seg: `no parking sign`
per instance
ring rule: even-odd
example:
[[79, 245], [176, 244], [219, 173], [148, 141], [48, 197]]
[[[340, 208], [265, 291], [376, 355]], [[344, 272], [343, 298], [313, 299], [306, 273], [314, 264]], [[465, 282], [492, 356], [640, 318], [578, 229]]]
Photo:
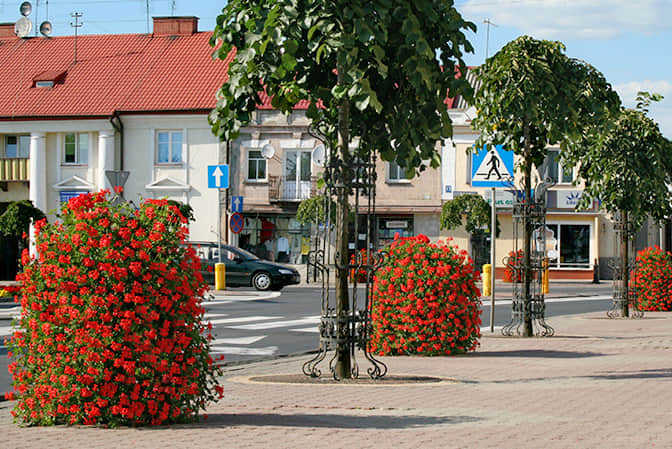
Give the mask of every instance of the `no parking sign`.
[[243, 228], [244, 224], [244, 220], [241, 214], [239, 213], [235, 213], [231, 215], [230, 220], [230, 228], [233, 233], [237, 234], [241, 232]]

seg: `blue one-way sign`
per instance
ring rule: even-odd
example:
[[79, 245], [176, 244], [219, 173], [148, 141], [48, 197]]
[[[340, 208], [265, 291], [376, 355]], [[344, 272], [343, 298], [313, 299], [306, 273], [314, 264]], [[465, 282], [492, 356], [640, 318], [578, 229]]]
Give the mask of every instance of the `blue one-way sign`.
[[229, 165], [208, 165], [208, 188], [229, 188]]
[[243, 196], [232, 196], [231, 199], [231, 212], [236, 213], [242, 213], [243, 211]]

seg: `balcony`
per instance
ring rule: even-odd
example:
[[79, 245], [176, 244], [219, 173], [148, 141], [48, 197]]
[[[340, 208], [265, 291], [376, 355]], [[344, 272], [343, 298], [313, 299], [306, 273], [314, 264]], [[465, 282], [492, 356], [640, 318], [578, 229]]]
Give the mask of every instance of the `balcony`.
[[0, 158], [0, 182], [6, 182], [29, 181], [30, 177], [29, 168], [30, 166], [28, 158]]
[[295, 178], [289, 178], [278, 176], [269, 176], [269, 202], [275, 203], [278, 202], [298, 202], [312, 197], [316, 195], [317, 187], [317, 181], [316, 177], [311, 177], [309, 181], [301, 181], [297, 182]]

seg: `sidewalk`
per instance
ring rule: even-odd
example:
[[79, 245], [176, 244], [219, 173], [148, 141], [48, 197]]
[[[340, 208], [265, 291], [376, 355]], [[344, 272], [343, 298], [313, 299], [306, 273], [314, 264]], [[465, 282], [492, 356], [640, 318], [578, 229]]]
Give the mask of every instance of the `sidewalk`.
[[[384, 358], [391, 376], [409, 375], [442, 377], [442, 383], [379, 385], [257, 383], [249, 379], [256, 376], [300, 373], [307, 356], [227, 367], [223, 379], [225, 398], [207, 409], [209, 419], [199, 424], [152, 428], [101, 429], [89, 427], [20, 428], [11, 423], [10, 402], [0, 402], [0, 429], [4, 448], [185, 448], [196, 447], [241, 448], [355, 447], [372, 448], [619, 448], [672, 447], [672, 360], [672, 313], [649, 313], [641, 320], [608, 320], [603, 312], [569, 317], [554, 317], [548, 321], [556, 330], [556, 337], [526, 339], [484, 335], [477, 353], [455, 357], [404, 357]], [[359, 355], [360, 371], [364, 377], [369, 364]], [[328, 374], [328, 357], [320, 366]]]

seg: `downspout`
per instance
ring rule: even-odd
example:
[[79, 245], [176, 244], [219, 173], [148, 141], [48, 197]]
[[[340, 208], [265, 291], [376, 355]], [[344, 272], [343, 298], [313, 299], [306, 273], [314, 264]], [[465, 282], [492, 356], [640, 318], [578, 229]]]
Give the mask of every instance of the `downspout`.
[[120, 117], [119, 113], [116, 109], [110, 119], [110, 122], [113, 127], [120, 135], [120, 170], [124, 171], [124, 127]]

